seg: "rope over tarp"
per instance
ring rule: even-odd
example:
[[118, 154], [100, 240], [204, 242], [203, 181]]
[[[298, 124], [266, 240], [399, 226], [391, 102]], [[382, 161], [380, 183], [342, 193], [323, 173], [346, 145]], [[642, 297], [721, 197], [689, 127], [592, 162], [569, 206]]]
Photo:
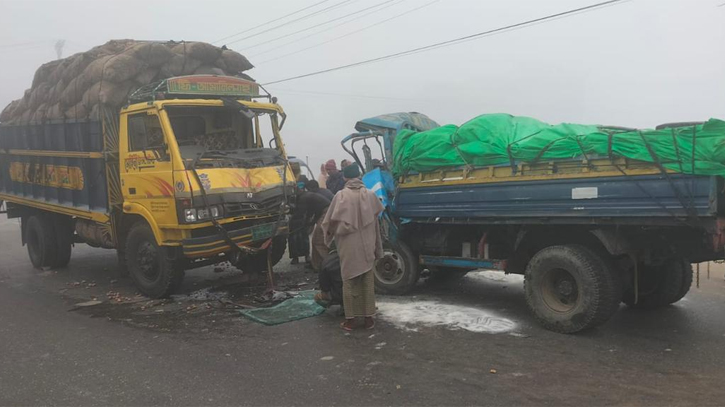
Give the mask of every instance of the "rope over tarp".
[[656, 130], [614, 130], [605, 127], [565, 123], [556, 125], [551, 125], [532, 118], [511, 116], [507, 114], [488, 114], [479, 116], [460, 126], [448, 125], [423, 132], [403, 130], [395, 138], [393, 171], [396, 177], [413, 172], [426, 172], [468, 165], [476, 167], [545, 161], [586, 157], [620, 157], [658, 164], [671, 171], [688, 174], [725, 176], [725, 121], [713, 118], [702, 124]]

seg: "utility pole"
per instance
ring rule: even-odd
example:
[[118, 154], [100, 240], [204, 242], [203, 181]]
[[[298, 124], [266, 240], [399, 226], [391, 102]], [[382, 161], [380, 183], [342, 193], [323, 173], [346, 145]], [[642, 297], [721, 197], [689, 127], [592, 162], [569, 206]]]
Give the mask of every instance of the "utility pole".
[[54, 47], [57, 55], [57, 59], [61, 59], [63, 50], [65, 44], [65, 40], [64, 39], [60, 39], [55, 43]]

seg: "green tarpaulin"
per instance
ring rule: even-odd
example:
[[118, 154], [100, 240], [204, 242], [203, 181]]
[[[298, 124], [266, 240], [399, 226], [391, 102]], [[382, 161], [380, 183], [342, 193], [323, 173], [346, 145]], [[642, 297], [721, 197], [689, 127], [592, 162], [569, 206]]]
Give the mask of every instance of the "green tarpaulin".
[[398, 176], [413, 172], [426, 172], [444, 168], [466, 166], [482, 166], [586, 157], [622, 157], [649, 162], [659, 162], [666, 168], [677, 172], [725, 176], [725, 121], [712, 119], [700, 125], [677, 127], [658, 130], [626, 130], [590, 125], [566, 124], [550, 125], [529, 117], [517, 117], [505, 114], [489, 114], [479, 116], [460, 126], [448, 125], [423, 132], [404, 130], [397, 135], [394, 144], [393, 173]]
[[314, 301], [315, 290], [300, 291], [298, 296], [286, 300], [279, 304], [272, 307], [264, 308], [259, 308], [239, 311], [241, 314], [257, 322], [267, 325], [276, 325], [292, 321], [311, 317], [322, 314], [326, 309]]

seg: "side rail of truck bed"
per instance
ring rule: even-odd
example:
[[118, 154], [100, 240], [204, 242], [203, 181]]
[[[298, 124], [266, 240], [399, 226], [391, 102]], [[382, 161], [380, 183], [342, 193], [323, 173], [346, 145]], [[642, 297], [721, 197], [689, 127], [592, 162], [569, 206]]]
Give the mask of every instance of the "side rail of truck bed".
[[16, 126], [0, 126], [0, 200], [90, 218], [103, 218], [108, 211], [109, 201], [102, 126], [100, 122], [83, 121], [85, 122], [66, 122]]
[[723, 181], [720, 177], [662, 173], [651, 165], [620, 163], [615, 170], [611, 164], [594, 165], [590, 162], [572, 161], [567, 163], [547, 164], [527, 168], [519, 167], [517, 172], [508, 167], [494, 167], [468, 171], [459, 169], [440, 173], [414, 174], [403, 178], [396, 193], [395, 214], [400, 217], [421, 220], [467, 219], [489, 223], [554, 223], [558, 222], [577, 223], [598, 223], [677, 224], [697, 218], [715, 218], [723, 212]]

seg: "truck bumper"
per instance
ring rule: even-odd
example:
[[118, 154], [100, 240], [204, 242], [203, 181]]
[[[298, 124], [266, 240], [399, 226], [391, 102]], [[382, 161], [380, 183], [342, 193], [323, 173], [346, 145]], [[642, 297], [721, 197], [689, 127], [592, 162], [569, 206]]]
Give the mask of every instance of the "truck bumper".
[[[287, 220], [281, 220], [278, 222], [272, 222], [260, 224], [227, 232], [229, 236], [239, 247], [252, 246], [257, 246], [274, 237], [280, 235], [287, 235], [289, 226]], [[202, 258], [214, 256], [231, 250], [230, 245], [218, 234], [214, 234], [210, 236], [184, 239], [182, 242], [183, 255], [188, 258]]]

